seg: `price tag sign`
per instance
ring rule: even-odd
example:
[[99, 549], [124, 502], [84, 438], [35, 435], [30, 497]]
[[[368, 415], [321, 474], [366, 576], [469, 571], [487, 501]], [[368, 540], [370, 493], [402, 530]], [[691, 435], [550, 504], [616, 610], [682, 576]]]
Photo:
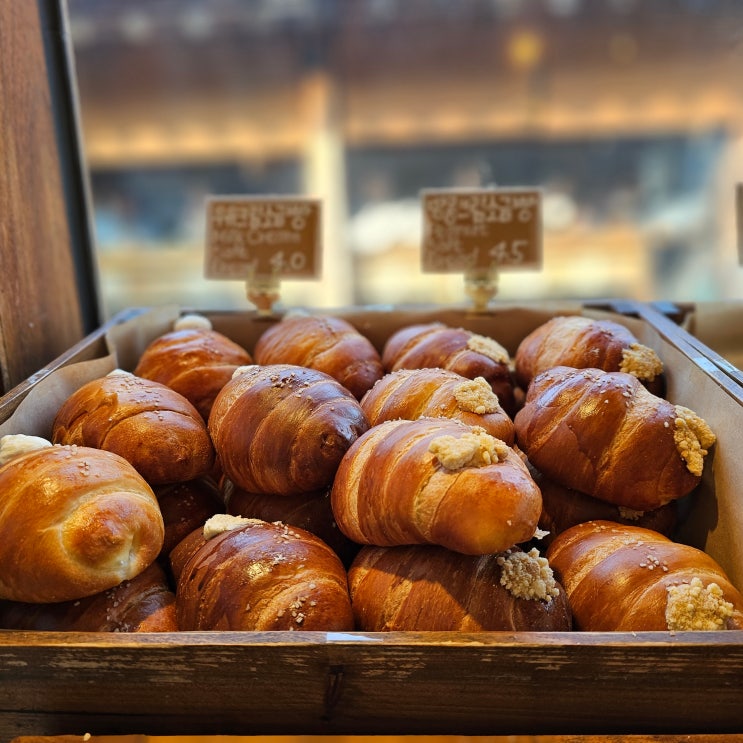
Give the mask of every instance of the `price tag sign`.
[[422, 268], [423, 272], [440, 273], [473, 272], [506, 269], [539, 269], [542, 264], [542, 244], [541, 191], [537, 189], [505, 188], [486, 189], [428, 189], [421, 192], [423, 216]]
[[204, 276], [210, 279], [237, 279], [246, 280], [252, 277], [268, 277], [292, 279], [318, 278], [320, 270], [321, 240], [321, 204], [319, 200], [299, 197], [285, 197], [221, 196], [208, 198], [206, 204], [207, 231]]

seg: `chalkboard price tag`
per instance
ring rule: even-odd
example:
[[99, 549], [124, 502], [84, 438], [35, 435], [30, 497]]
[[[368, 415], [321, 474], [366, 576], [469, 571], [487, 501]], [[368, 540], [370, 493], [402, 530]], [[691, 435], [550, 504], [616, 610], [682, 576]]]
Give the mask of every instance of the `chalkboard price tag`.
[[215, 196], [206, 198], [207, 229], [204, 274], [207, 279], [234, 279], [249, 280], [255, 277], [271, 277], [275, 279], [305, 279], [318, 278], [320, 271], [321, 239], [321, 204], [319, 200], [302, 197]]
[[542, 215], [541, 191], [537, 189], [505, 188], [483, 189], [427, 189], [421, 192], [423, 217], [422, 271], [433, 273], [466, 273], [496, 271], [503, 269], [540, 269], [542, 264]]

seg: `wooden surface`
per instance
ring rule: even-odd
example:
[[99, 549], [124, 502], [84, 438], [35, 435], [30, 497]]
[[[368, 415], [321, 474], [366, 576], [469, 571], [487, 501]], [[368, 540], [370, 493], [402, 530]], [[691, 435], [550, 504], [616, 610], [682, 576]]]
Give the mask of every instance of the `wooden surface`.
[[[555, 736], [545, 735], [470, 736], [462, 735], [404, 736], [373, 736], [339, 735], [330, 737], [307, 735], [261, 737], [269, 743], [317, 743], [328, 740], [338, 743], [735, 743], [743, 738], [738, 734], [701, 734], [696, 735], [559, 735]], [[17, 738], [13, 743], [248, 743], [253, 739], [240, 736], [158, 736], [131, 735], [127, 736], [94, 736], [87, 739], [83, 736], [26, 736]]]
[[0, 198], [0, 259], [3, 287], [0, 298], [0, 393], [4, 393], [72, 346], [99, 323], [95, 283], [89, 240], [88, 214], [76, 139], [74, 98], [63, 45], [62, 22], [57, 1], [0, 2]]
[[384, 636], [359, 633], [176, 633], [160, 635], [33, 633], [0, 632], [0, 700], [0, 740], [6, 741], [22, 735], [103, 734], [190, 735], [332, 735], [336, 734], [591, 735], [736, 733], [743, 730], [743, 631], [668, 634], [513, 633], [392, 633]]

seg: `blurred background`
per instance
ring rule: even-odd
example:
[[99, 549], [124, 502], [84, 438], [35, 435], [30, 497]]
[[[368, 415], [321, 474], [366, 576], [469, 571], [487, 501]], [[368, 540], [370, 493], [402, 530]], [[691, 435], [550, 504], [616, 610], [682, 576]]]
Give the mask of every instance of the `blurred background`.
[[215, 0], [67, 0], [78, 84], [84, 149], [90, 174], [102, 299], [107, 316], [131, 306], [171, 303], [210, 309], [250, 307], [243, 283], [203, 279], [205, 197], [210, 194], [303, 194], [324, 199], [324, 268], [321, 280], [283, 282], [280, 296], [284, 305], [335, 306], [364, 303], [459, 302], [465, 299], [462, 275], [423, 274], [420, 269], [420, 189], [461, 186], [539, 186], [544, 194], [544, 264], [541, 271], [500, 273], [497, 299], [622, 297], [641, 300], [704, 301], [743, 298], [743, 273], [737, 253], [735, 186], [743, 177], [743, 3], [738, 0]]

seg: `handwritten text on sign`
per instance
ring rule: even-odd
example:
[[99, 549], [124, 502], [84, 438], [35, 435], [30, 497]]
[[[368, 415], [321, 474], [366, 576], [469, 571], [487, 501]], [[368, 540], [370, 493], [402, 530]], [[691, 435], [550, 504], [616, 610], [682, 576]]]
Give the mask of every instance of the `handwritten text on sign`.
[[207, 235], [204, 277], [212, 279], [245, 279], [250, 276], [271, 276], [283, 278], [315, 278], [319, 273], [321, 232], [320, 202], [314, 199], [286, 197], [212, 197], [207, 200]]
[[516, 189], [446, 190], [431, 189], [422, 192], [423, 219], [422, 269], [428, 272], [463, 272], [501, 268], [540, 268], [542, 263], [541, 191], [537, 190]]

